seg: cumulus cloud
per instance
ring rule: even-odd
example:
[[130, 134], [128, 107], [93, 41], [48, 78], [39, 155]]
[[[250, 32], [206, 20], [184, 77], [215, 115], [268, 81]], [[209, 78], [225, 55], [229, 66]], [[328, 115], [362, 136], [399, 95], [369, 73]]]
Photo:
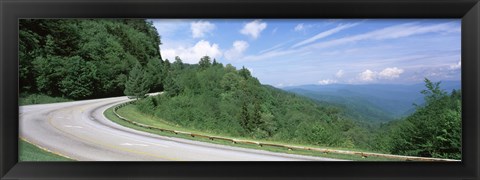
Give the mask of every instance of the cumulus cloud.
[[379, 79], [389, 79], [387, 80], [398, 78], [404, 71], [405, 70], [395, 67], [391, 68], [386, 68], [379, 72], [379, 73], [368, 69], [364, 71], [359, 74], [359, 79], [362, 81], [373, 81]]
[[386, 79], [394, 79], [399, 77], [404, 71], [403, 69], [400, 69], [396, 67], [392, 68], [387, 68], [383, 70], [378, 74], [379, 76], [379, 78]]
[[375, 80], [376, 76], [376, 72], [374, 72], [372, 71], [368, 69], [363, 72], [359, 74], [359, 76], [360, 80], [365, 81], [371, 81]]
[[325, 80], [321, 80], [317, 82], [321, 85], [325, 85], [337, 83], [337, 81], [336, 80], [328, 79], [323, 79]]
[[344, 73], [344, 71], [342, 70], [341, 70], [337, 71], [338, 72], [334, 75], [338, 78], [339, 78], [343, 77]]
[[249, 47], [249, 44], [245, 41], [235, 41], [233, 44], [232, 48], [226, 51], [225, 50], [224, 57], [228, 60], [233, 60], [242, 56], [244, 51]]
[[454, 64], [450, 65], [450, 69], [452, 70], [456, 70], [461, 68], [461, 61], [457, 61], [459, 62], [456, 64]]
[[267, 27], [267, 23], [263, 22], [260, 20], [255, 20], [246, 24], [245, 25], [240, 31], [240, 33], [251, 37], [254, 39], [257, 39], [260, 35], [261, 32]]
[[215, 29], [215, 25], [207, 21], [195, 21], [197, 22], [193, 22], [190, 24], [190, 28], [192, 33], [192, 37], [195, 38], [199, 38], [203, 37], [208, 33]]
[[162, 52], [162, 57], [171, 61], [175, 59], [175, 56], [179, 56], [185, 64], [186, 63], [193, 64], [198, 62], [202, 56], [209, 56], [213, 59], [214, 58], [218, 58], [222, 56], [222, 52], [219, 47], [218, 44], [213, 43], [203, 40], [198, 41], [194, 46], [190, 47], [184, 47], [170, 48], [164, 49], [160, 52]]

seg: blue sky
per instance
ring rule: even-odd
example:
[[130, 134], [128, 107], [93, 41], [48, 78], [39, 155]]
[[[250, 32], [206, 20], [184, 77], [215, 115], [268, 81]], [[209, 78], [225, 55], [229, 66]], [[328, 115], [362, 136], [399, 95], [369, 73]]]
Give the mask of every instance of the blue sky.
[[245, 66], [264, 84], [268, 84], [279, 87], [313, 84], [323, 85], [339, 83], [344, 84], [408, 84], [421, 83], [425, 77], [435, 81], [460, 80], [461, 52], [461, 19], [392, 19], [388, 20], [370, 19], [297, 19], [291, 20], [267, 19], [156, 19], [153, 22], [161, 37], [162, 44], [160, 48], [163, 59], [173, 60], [175, 56], [179, 56], [185, 63], [197, 63], [201, 57], [207, 55], [224, 64], [230, 63], [238, 68]]

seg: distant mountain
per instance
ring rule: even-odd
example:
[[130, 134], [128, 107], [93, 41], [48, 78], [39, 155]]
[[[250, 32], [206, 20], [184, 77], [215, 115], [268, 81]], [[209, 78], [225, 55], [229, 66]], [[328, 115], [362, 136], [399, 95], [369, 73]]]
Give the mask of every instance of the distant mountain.
[[[316, 100], [342, 106], [345, 108], [345, 114], [355, 119], [364, 121], [377, 122], [385, 122], [397, 118], [406, 116], [414, 112], [414, 103], [420, 105], [424, 103], [423, 94], [419, 93], [426, 88], [422, 82], [418, 84], [408, 85], [386, 84], [366, 84], [360, 85], [342, 84], [320, 85], [307, 85], [288, 87], [283, 88], [284, 90], [296, 93], [310, 98]], [[460, 89], [461, 85], [461, 81], [442, 81], [440, 87], [450, 93], [454, 89]]]

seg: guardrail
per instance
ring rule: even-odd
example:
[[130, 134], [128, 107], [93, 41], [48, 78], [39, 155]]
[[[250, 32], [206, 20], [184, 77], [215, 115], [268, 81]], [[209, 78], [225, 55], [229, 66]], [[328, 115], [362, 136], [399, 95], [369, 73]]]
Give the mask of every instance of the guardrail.
[[241, 140], [223, 137], [217, 136], [212, 136], [199, 134], [188, 132], [174, 130], [161, 128], [148, 125], [136, 122], [137, 121], [130, 120], [118, 114], [116, 111], [121, 108], [136, 101], [134, 100], [115, 106], [113, 110], [114, 114], [120, 119], [131, 124], [144, 128], [157, 130], [163, 132], [169, 132], [174, 134], [178, 134], [187, 135], [192, 137], [196, 137], [205, 138], [212, 140], [220, 140], [229, 141], [234, 144], [238, 143], [249, 144], [257, 145], [261, 147], [266, 146], [278, 147], [283, 148], [290, 150], [301, 150], [314, 151], [324, 153], [330, 153], [350, 155], [357, 155], [363, 158], [374, 157], [380, 157], [384, 158], [395, 159], [403, 161], [439, 161], [460, 162], [460, 160], [435, 158], [423, 157], [410, 156], [396, 155], [376, 153], [364, 152], [351, 151], [345, 150], [339, 150], [323, 148], [319, 148], [296, 146], [286, 145], [260, 142], [245, 140]]

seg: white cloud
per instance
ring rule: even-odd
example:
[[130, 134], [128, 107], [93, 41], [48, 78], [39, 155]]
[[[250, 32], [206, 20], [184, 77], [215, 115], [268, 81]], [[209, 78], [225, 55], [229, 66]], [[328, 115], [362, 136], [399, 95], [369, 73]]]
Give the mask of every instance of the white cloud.
[[[311, 45], [311, 47], [322, 48], [340, 45], [344, 44], [351, 43], [363, 40], [378, 40], [393, 39], [411, 36], [414, 35], [429, 33], [438, 32], [448, 33], [453, 32], [458, 32], [451, 30], [456, 28], [455, 24], [451, 22], [445, 23], [426, 26], [424, 25], [418, 25], [418, 23], [408, 23], [392, 26], [385, 28], [369, 32], [362, 34], [355, 35], [319, 43]], [[321, 33], [316, 36], [322, 37]], [[308, 42], [311, 42], [317, 39], [315, 39]], [[299, 45], [295, 44], [294, 47]], [[307, 43], [299, 42], [301, 43], [305, 44]], [[309, 38], [311, 39], [315, 37]], [[304, 41], [310, 40], [308, 39]], [[325, 34], [329, 35], [328, 33]]]
[[291, 54], [296, 54], [301, 53], [301, 51], [295, 50], [272, 50], [274, 51], [270, 51], [257, 55], [252, 55], [246, 56], [238, 60], [247, 61], [258, 61], [263, 60], [270, 59], [274, 57], [283, 56]]
[[363, 72], [359, 74], [359, 76], [360, 80], [365, 81], [373, 81], [376, 77], [376, 72], [371, 71], [371, 70], [368, 69]]
[[207, 21], [196, 21], [198, 22], [193, 22], [190, 24], [190, 28], [192, 33], [192, 37], [195, 38], [199, 38], [203, 37], [208, 33], [215, 29], [215, 25]]
[[[345, 29], [353, 27], [359, 24], [360, 23], [351, 23], [353, 24], [348, 24], [340, 25], [336, 27], [326, 31], [324, 31], [310, 38], [300, 42], [292, 46], [293, 48], [310, 43], [315, 41], [319, 39], [321, 39], [334, 34]], [[302, 23], [301, 29], [304, 29]], [[298, 24], [297, 27], [294, 29], [297, 30]]]
[[450, 69], [452, 70], [456, 70], [461, 68], [461, 60], [460, 62], [459, 60], [457, 64], [450, 65]]
[[321, 80], [317, 82], [321, 85], [325, 85], [337, 83], [337, 81], [335, 80], [327, 79], [323, 79], [325, 80]]
[[341, 70], [337, 71], [338, 72], [334, 75], [338, 78], [339, 78], [343, 77], [344, 73], [344, 71], [340, 69]]
[[305, 29], [303, 25], [303, 23], [299, 24], [294, 28], [294, 31], [299, 32], [299, 31], [303, 31]]
[[394, 68], [387, 68], [383, 70], [378, 74], [379, 78], [386, 79], [394, 79], [399, 77], [404, 71], [403, 69], [400, 69], [396, 67], [392, 67]]
[[392, 67], [394, 68], [386, 68], [379, 72], [379, 73], [368, 69], [364, 71], [359, 74], [359, 79], [362, 81], [373, 81], [379, 79], [387, 79], [389, 80], [397, 78], [405, 71], [396, 67]]
[[280, 43], [282, 44], [278, 44], [274, 46], [260, 51], [259, 53], [262, 54], [270, 51], [275, 50], [279, 48], [285, 44], [286, 43]]
[[222, 53], [218, 45], [219, 44], [211, 43], [205, 40], [201, 40], [195, 44], [194, 46], [190, 47], [181, 47], [164, 49], [161, 51], [163, 59], [168, 59], [171, 61], [175, 59], [175, 56], [179, 56], [183, 61], [185, 63], [193, 64], [198, 62], [202, 56], [209, 56], [213, 59], [214, 58], [218, 58], [222, 56]]
[[254, 39], [257, 39], [260, 35], [261, 32], [267, 27], [267, 23], [263, 22], [260, 21], [262, 20], [255, 20], [246, 24], [245, 25], [240, 31], [240, 33], [245, 35], [250, 36]]
[[244, 51], [249, 47], [249, 44], [247, 42], [243, 41], [235, 41], [232, 48], [228, 50], [224, 53], [224, 57], [228, 60], [233, 60], [242, 56]]

